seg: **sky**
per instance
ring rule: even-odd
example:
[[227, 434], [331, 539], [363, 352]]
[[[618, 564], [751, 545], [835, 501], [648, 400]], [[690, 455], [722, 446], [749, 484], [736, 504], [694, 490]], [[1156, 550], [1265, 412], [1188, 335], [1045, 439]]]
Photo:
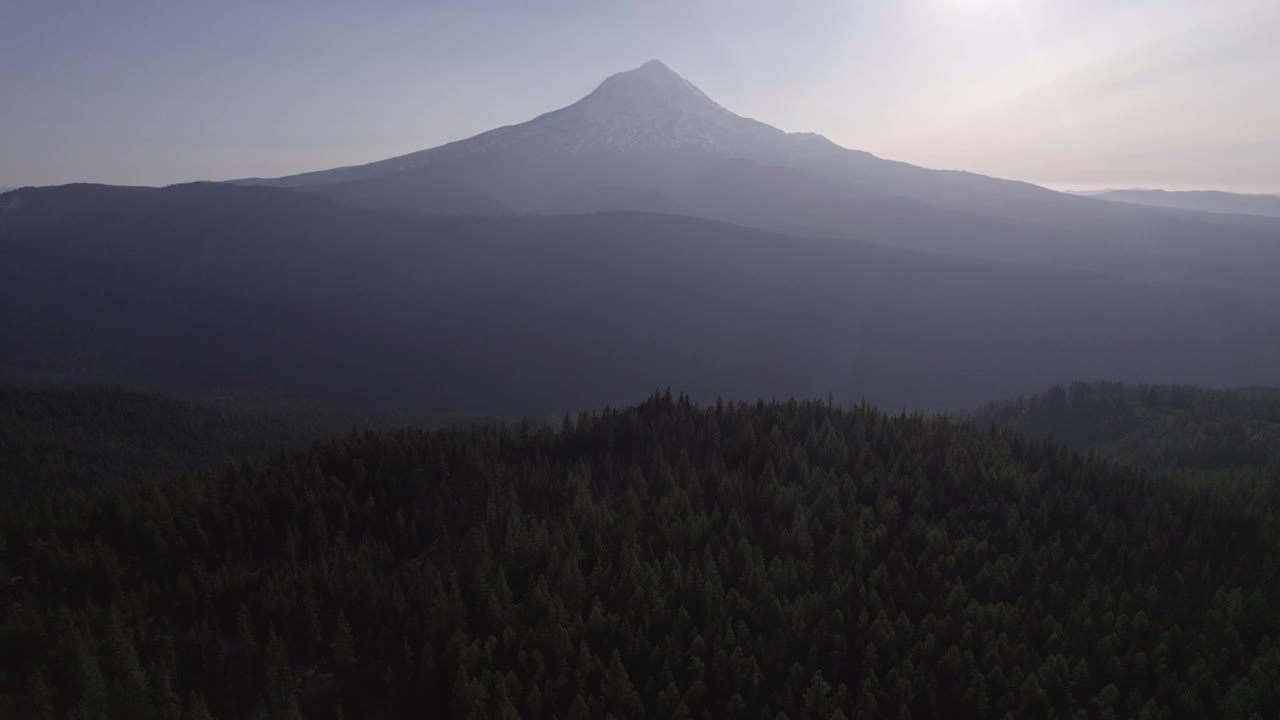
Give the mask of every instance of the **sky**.
[[1280, 192], [1280, 0], [650, 0], [519, 0], [319, 2], [0, 0], [0, 187], [84, 181], [152, 185], [198, 180], [281, 175], [367, 162], [439, 145], [573, 103], [609, 75], [657, 57], [731, 111], [789, 130], [819, 132], [838, 144], [929, 167], [961, 169], [1064, 189], [1124, 187]]

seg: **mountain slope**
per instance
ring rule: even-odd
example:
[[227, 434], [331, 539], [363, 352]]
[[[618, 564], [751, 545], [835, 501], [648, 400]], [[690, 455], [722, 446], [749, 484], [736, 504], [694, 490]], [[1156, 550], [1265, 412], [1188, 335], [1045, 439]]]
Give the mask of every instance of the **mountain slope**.
[[[656, 60], [609, 78], [579, 102], [520, 124], [499, 128], [461, 141], [373, 163], [270, 180], [244, 181], [296, 188], [363, 207], [465, 212], [579, 213], [613, 209], [677, 212], [789, 233], [846, 237], [882, 244], [1042, 266], [1091, 270], [1174, 286], [1202, 285], [1246, 292], [1280, 302], [1280, 290], [1263, 268], [1280, 266], [1280, 221], [1245, 226], [1206, 215], [1189, 217], [1050, 191], [1036, 186], [960, 172], [929, 170], [843, 148], [817, 135], [783, 131], [730, 112]], [[440, 188], [486, 202], [469, 200], [452, 205]]]
[[461, 159], [508, 153], [545, 159], [557, 156], [580, 156], [603, 152], [626, 153], [662, 153], [670, 151], [695, 151], [716, 157], [766, 159], [795, 155], [830, 143], [812, 134], [788, 134], [760, 122], [738, 116], [715, 103], [700, 90], [658, 61], [651, 61], [638, 68], [610, 76], [596, 90], [578, 102], [520, 124], [495, 129], [465, 140], [373, 163], [270, 180], [254, 179], [256, 183], [292, 186], [307, 186], [382, 177]]
[[1216, 191], [1177, 191], [1131, 189], [1127, 190], [1111, 190], [1087, 194], [1091, 197], [1104, 200], [1172, 209], [1202, 212], [1280, 217], [1280, 196], [1239, 194]]
[[1280, 327], [1274, 307], [1211, 290], [1174, 290], [1092, 273], [1032, 268], [914, 252], [832, 238], [786, 236], [703, 220], [650, 214], [614, 213], [567, 217], [443, 217], [362, 211], [279, 189], [206, 184], [155, 189], [73, 186], [0, 195], [0, 365], [169, 389], [230, 390], [275, 402], [321, 402], [417, 411], [510, 414], [557, 412], [623, 402], [657, 387], [674, 386], [702, 399], [801, 396], [865, 397], [892, 407], [962, 408], [1080, 377], [1215, 385], [1280, 384]]

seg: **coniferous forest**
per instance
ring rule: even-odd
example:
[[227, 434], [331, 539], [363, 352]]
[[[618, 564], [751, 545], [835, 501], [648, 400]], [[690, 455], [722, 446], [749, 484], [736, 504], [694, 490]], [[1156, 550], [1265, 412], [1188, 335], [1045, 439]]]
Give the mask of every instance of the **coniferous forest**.
[[228, 403], [214, 404], [186, 401], [141, 391], [107, 387], [44, 387], [24, 385], [0, 385], [0, 503], [20, 494], [44, 494], [62, 489], [166, 479], [238, 459], [249, 459], [299, 447], [356, 427], [382, 427], [391, 425], [390, 418], [349, 412], [251, 407]]
[[974, 412], [976, 420], [1015, 428], [1031, 436], [1050, 438], [1076, 449], [1093, 451], [1130, 464], [1195, 476], [1260, 475], [1265, 479], [1278, 477], [1280, 457], [1280, 389], [1209, 390], [1184, 386], [1136, 385], [1113, 383], [1079, 383], [1054, 387], [1035, 396], [988, 404]]
[[[634, 407], [537, 422], [461, 425], [433, 430], [353, 431], [302, 450], [166, 476], [122, 477], [17, 499], [0, 509], [0, 716], [22, 718], [643, 718], [1219, 718], [1250, 720], [1280, 716], [1280, 587], [1274, 462], [1236, 463], [1215, 482], [1186, 483], [1104, 448], [1086, 454], [1008, 427], [1030, 407], [1065, 417], [1058, 389], [979, 421], [842, 408], [816, 402], [697, 405], [664, 392]], [[1175, 413], [1137, 390], [1121, 393], [1145, 422], [1164, 422]]]

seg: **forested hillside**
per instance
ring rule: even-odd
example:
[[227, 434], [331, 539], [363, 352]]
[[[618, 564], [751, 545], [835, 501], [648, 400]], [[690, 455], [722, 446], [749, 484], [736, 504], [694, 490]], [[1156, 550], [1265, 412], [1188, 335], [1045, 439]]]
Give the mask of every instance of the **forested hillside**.
[[376, 426], [384, 422], [370, 415], [314, 410], [257, 408], [228, 404], [216, 405], [179, 400], [149, 393], [114, 388], [51, 386], [0, 386], [0, 498], [16, 493], [45, 492], [71, 487], [165, 480], [184, 472], [207, 469], [221, 463], [264, 456], [359, 427]]
[[1014, 428], [1032, 436], [1051, 438], [1076, 449], [1093, 450], [1114, 459], [1141, 465], [1199, 470], [1263, 471], [1270, 467], [1280, 478], [1280, 389], [1260, 388], [1228, 390], [1211, 390], [1181, 386], [1128, 385], [1121, 383], [1074, 383], [1068, 386], [1057, 386], [1034, 396], [986, 405], [974, 413], [979, 424], [994, 423]]
[[1249, 720], [1280, 715], [1280, 580], [1276, 573], [1276, 505], [1265, 492], [1249, 496], [1168, 482], [999, 428], [815, 403], [697, 405], [663, 394], [633, 408], [567, 418], [565, 422], [351, 434], [297, 453], [165, 484], [124, 484], [109, 492], [65, 493], [55, 500], [7, 505], [0, 512], [1, 716], [74, 718], [520, 717], [527, 718], [1221, 718]]

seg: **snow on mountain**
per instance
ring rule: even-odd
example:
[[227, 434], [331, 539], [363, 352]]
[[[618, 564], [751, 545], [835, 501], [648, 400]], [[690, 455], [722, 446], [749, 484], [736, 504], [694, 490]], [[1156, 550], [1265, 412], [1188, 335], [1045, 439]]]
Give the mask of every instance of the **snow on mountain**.
[[787, 233], [863, 239], [891, 246], [1019, 263], [1113, 273], [1147, 282], [1252, 288], [1276, 297], [1280, 291], [1261, 263], [1237, 261], [1258, 249], [1280, 263], [1280, 225], [1224, 220], [1219, 216], [1178, 217], [1153, 209], [1054, 192], [1034, 185], [959, 171], [928, 169], [841, 147], [814, 133], [789, 133], [731, 112], [657, 60], [636, 68], [610, 76], [582, 100], [519, 124], [498, 128], [457, 142], [369, 164], [247, 183], [292, 187], [365, 209], [454, 214], [573, 214], [606, 211], [638, 211], [695, 216]]
[[544, 161], [549, 157], [603, 152], [694, 151], [716, 157], [773, 160], [830, 150], [848, 152], [816, 133], [788, 133], [756, 120], [742, 117], [714, 102], [704, 92], [656, 59], [637, 67], [608, 77], [592, 92], [572, 105], [539, 116], [529, 121], [488, 131], [464, 140], [369, 164], [303, 174], [270, 180], [256, 179], [244, 182], [293, 186], [349, 181], [414, 170], [437, 163], [495, 153], [506, 153]]
[[563, 129], [574, 131], [572, 136], [560, 138], [565, 149], [571, 151], [590, 149], [629, 149], [649, 147], [673, 148], [694, 147], [718, 154], [733, 155], [748, 151], [754, 143], [775, 141], [785, 136], [779, 129], [734, 114], [713, 101], [700, 90], [655, 59], [636, 69], [611, 76], [587, 97], [559, 112], [545, 115], [530, 123], [532, 132], [547, 130], [554, 134]]

